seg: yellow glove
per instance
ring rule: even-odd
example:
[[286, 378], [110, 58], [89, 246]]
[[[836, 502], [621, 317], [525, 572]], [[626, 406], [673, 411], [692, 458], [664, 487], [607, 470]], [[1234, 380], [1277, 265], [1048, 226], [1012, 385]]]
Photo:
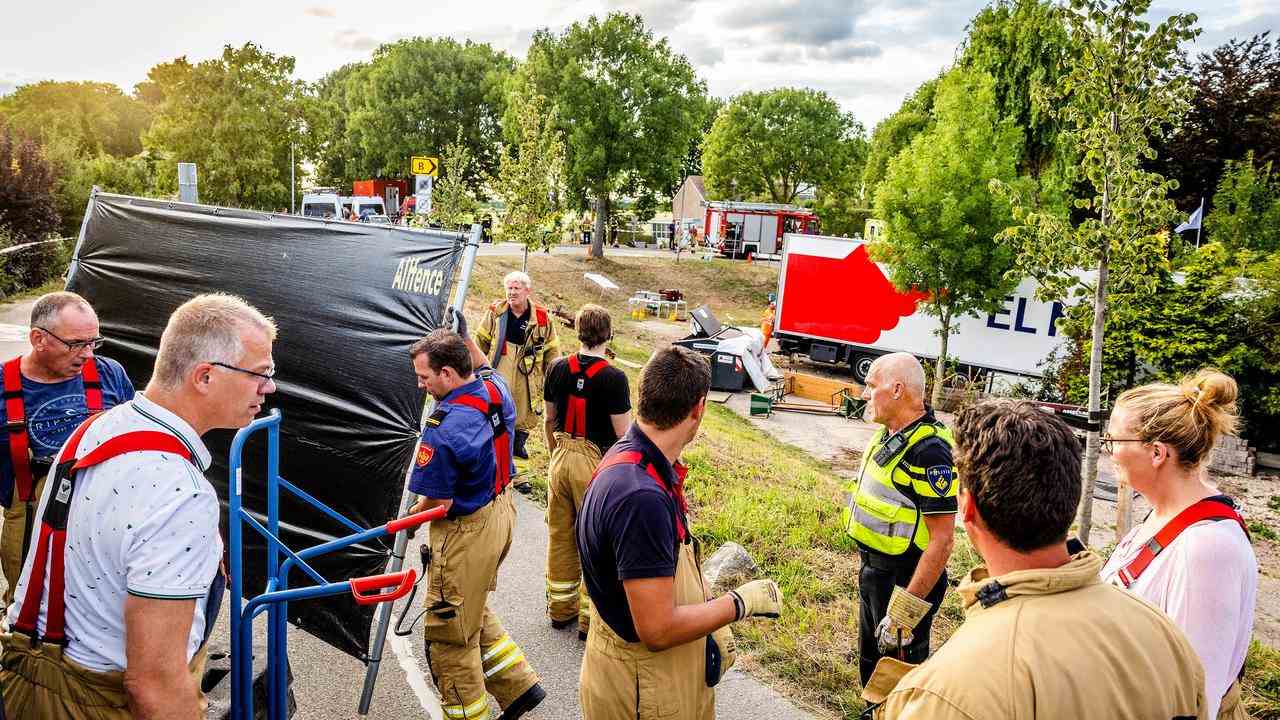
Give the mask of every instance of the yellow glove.
[[734, 600], [737, 611], [735, 621], [740, 621], [749, 617], [755, 617], [778, 618], [781, 608], [782, 594], [776, 583], [771, 580], [763, 579], [749, 582], [731, 591], [730, 594]]

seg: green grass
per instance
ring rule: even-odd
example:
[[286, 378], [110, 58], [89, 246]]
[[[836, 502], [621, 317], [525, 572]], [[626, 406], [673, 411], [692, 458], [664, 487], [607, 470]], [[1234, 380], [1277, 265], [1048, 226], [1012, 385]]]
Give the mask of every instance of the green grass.
[[1274, 495], [1269, 498], [1268, 505], [1269, 508], [1276, 511], [1280, 511], [1280, 495]]
[[1251, 643], [1246, 660], [1242, 687], [1244, 704], [1251, 717], [1260, 719], [1275, 720], [1280, 717], [1280, 652], [1255, 640]]
[[61, 277], [52, 279], [37, 287], [24, 290], [0, 297], [0, 303], [7, 304], [15, 303], [36, 298], [42, 295], [64, 289], [65, 283]]
[[1252, 536], [1274, 541], [1280, 541], [1280, 535], [1270, 527], [1261, 521], [1254, 520], [1247, 523], [1248, 530]]

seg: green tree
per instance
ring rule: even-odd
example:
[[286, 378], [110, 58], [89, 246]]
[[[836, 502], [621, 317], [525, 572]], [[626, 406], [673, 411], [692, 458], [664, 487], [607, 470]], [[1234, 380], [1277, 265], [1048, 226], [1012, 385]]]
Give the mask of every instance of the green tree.
[[1209, 237], [1232, 249], [1246, 249], [1267, 252], [1280, 251], [1280, 175], [1273, 174], [1271, 161], [1255, 166], [1253, 152], [1248, 152], [1242, 160], [1227, 160], [1213, 200], [1214, 210], [1205, 217], [1205, 230]]
[[842, 112], [836, 102], [824, 92], [807, 88], [781, 88], [762, 92], [747, 92], [732, 99], [716, 118], [704, 144], [703, 165], [707, 189], [713, 196], [745, 199], [764, 198], [776, 203], [792, 203], [801, 185], [812, 184], [820, 187], [834, 181], [849, 162], [863, 134], [862, 126], [850, 114]]
[[866, 220], [872, 217], [871, 205], [873, 200], [863, 182], [864, 172], [868, 151], [868, 142], [859, 136], [848, 141], [845, 148], [847, 154], [835, 175], [827, 183], [818, 186], [811, 207], [819, 217], [823, 234], [851, 236], [863, 233]]
[[0, 99], [0, 116], [6, 117], [11, 125], [46, 144], [56, 139], [64, 138], [72, 142], [79, 153], [90, 156], [103, 152], [122, 158], [141, 152], [141, 136], [150, 121], [150, 113], [146, 105], [124, 94], [117, 86], [108, 83], [43, 81], [19, 87], [13, 94]]
[[44, 145], [43, 154], [52, 167], [56, 178], [53, 190], [57, 211], [61, 219], [60, 233], [65, 236], [77, 236], [92, 188], [96, 186], [106, 192], [139, 196], [155, 195], [155, 163], [144, 153], [122, 158], [104, 152], [86, 155], [80, 152], [72, 138], [54, 138]]
[[977, 14], [970, 23], [958, 65], [987, 73], [993, 77], [997, 111], [1003, 116], [1011, 117], [1017, 126], [1023, 128], [1025, 140], [1019, 172], [1037, 179], [1050, 174], [1062, 175], [1061, 151], [1066, 146], [1059, 142], [1062, 121], [1033, 100], [1036, 95], [1057, 86], [1071, 47], [1067, 26], [1054, 4], [1043, 0], [997, 0]]
[[509, 99], [509, 111], [504, 118], [504, 133], [515, 140], [502, 149], [498, 174], [493, 180], [494, 193], [505, 203], [498, 234], [504, 240], [521, 243], [531, 250], [557, 237], [565, 158], [564, 146], [556, 129], [554, 111], [545, 97], [515, 90]]
[[475, 159], [460, 133], [457, 139], [447, 145], [440, 158], [444, 176], [434, 183], [432, 194], [432, 208], [426, 219], [451, 230], [468, 226], [477, 219], [479, 203], [467, 180], [474, 172]]
[[18, 243], [42, 240], [57, 229], [59, 222], [53, 191], [55, 180], [53, 169], [44, 157], [36, 140], [19, 132], [0, 120], [0, 227], [10, 238]]
[[916, 135], [932, 127], [934, 98], [939, 80], [935, 78], [922, 84], [912, 95], [907, 98], [899, 109], [879, 123], [872, 134], [863, 173], [863, 184], [868, 197], [874, 198], [878, 185], [883, 181], [890, 160], [909, 145]]
[[317, 159], [328, 177], [344, 185], [362, 177], [406, 177], [412, 156], [435, 155], [460, 137], [474, 161], [463, 177], [474, 193], [482, 191], [484, 178], [496, 171], [501, 133], [500, 123], [505, 107], [505, 84], [515, 65], [511, 57], [487, 44], [417, 37], [379, 47], [367, 65], [345, 66], [321, 82], [319, 89], [327, 110], [334, 112], [334, 121]]
[[704, 96], [697, 98], [698, 104], [695, 109], [699, 131], [689, 143], [689, 148], [683, 161], [682, 174], [681, 180], [666, 193], [668, 199], [679, 189], [679, 185], [686, 177], [704, 174], [703, 163], [703, 147], [707, 136], [710, 132], [719, 113], [727, 105], [725, 100], [711, 96]]
[[200, 199], [206, 203], [273, 210], [290, 204], [291, 144], [301, 138], [304, 84], [293, 78], [294, 58], [278, 56], [249, 43], [237, 49], [226, 45], [221, 56], [195, 65], [169, 64], [157, 93], [162, 99], [153, 124], [144, 138], [144, 144], [157, 160], [157, 185], [161, 191], [176, 191], [176, 162], [195, 162], [198, 168]]
[[[1043, 107], [1059, 114], [1068, 138], [1081, 159], [1081, 171], [1090, 186], [1091, 196], [1074, 201], [1085, 217], [1074, 222], [1066, 214], [1028, 202], [1024, 194], [1013, 193], [1015, 215], [1022, 223], [1005, 234], [1018, 250], [1020, 269], [1042, 279], [1044, 292], [1060, 297], [1081, 285], [1080, 269], [1092, 268], [1093, 320], [1090, 335], [1089, 412], [1101, 410], [1103, 351], [1111, 272], [1128, 277], [1136, 286], [1151, 291], [1155, 276], [1140, 277], [1132, 271], [1145, 259], [1166, 257], [1167, 234], [1160, 231], [1175, 214], [1167, 195], [1172, 183], [1142, 168], [1142, 161], [1154, 156], [1149, 139], [1175, 123], [1188, 104], [1189, 89], [1184, 79], [1161, 80], [1177, 59], [1179, 43], [1196, 35], [1194, 14], [1175, 14], [1153, 29], [1143, 18], [1151, 0], [1073, 0], [1063, 12], [1072, 36], [1073, 48], [1059, 84], [1036, 95]], [[1081, 539], [1088, 542], [1100, 436], [1096, 429], [1087, 433], [1080, 529]], [[1122, 488], [1118, 509], [1118, 534], [1127, 530], [1130, 495]]]
[[[367, 67], [367, 63], [351, 63], [338, 68], [313, 85], [310, 94], [313, 99], [304, 106], [307, 157], [315, 159], [315, 177], [319, 185], [345, 187], [366, 174], [363, 170], [371, 165], [358, 139], [349, 131], [348, 120], [351, 113], [351, 101], [348, 89], [348, 80], [361, 74]], [[407, 175], [407, 165], [399, 173], [390, 173], [392, 177]]]
[[611, 13], [603, 21], [593, 16], [557, 34], [544, 29], [536, 33], [526, 61], [518, 71], [527, 87], [550, 100], [566, 150], [566, 190], [577, 207], [595, 206], [595, 226], [591, 255], [603, 258], [603, 245], [613, 193], [635, 196], [642, 192], [662, 192], [678, 183], [686, 152], [699, 130], [699, 100], [706, 90], [686, 58], [672, 50], [665, 39], [655, 38], [638, 15]]
[[1000, 118], [995, 108], [993, 79], [984, 73], [955, 69], [942, 76], [934, 106], [935, 123], [932, 129], [917, 136], [908, 147], [889, 162], [887, 175], [876, 194], [876, 212], [886, 223], [885, 237], [872, 246], [873, 257], [888, 264], [895, 287], [926, 292], [932, 297], [923, 309], [938, 318], [940, 346], [934, 372], [932, 403], [940, 403], [949, 341], [956, 319], [971, 312], [992, 310], [1017, 284], [1009, 272], [1015, 260], [1012, 249], [995, 238], [1012, 220], [1007, 201], [987, 188], [991, 180], [1017, 184], [1017, 162], [1021, 154], [1022, 134], [1011, 118]]

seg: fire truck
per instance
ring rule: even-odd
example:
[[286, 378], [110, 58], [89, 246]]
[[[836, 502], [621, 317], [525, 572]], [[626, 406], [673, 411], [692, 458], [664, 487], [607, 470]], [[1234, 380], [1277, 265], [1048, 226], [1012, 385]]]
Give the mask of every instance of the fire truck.
[[783, 234], [788, 233], [817, 234], [820, 220], [812, 210], [791, 205], [724, 201], [705, 202], [703, 235], [708, 246], [715, 248], [723, 256], [735, 258], [755, 257], [776, 258], [781, 249]]
[[[892, 285], [884, 268], [869, 258], [866, 243], [859, 240], [812, 235], [786, 234], [778, 278], [774, 336], [782, 353], [806, 355], [813, 361], [849, 365], [856, 380], [863, 383], [875, 357], [892, 352], [908, 352], [925, 361], [936, 359], [939, 348], [938, 320], [920, 307], [929, 297], [919, 292], [901, 292]], [[1057, 331], [1056, 321], [1065, 314], [1063, 302], [1045, 302], [1036, 297], [1037, 283], [1028, 277], [1007, 297], [996, 313], [962, 316], [955, 321], [956, 332], [949, 340], [948, 357], [959, 365], [960, 371], [971, 375], [1004, 374], [1039, 378], [1042, 364], [1067, 339]]]

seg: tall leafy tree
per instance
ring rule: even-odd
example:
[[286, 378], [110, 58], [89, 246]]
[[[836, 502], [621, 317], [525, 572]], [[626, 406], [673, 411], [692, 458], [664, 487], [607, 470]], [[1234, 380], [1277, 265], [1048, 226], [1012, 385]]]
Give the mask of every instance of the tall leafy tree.
[[995, 238], [1012, 221], [1008, 201], [989, 190], [990, 180], [1017, 184], [1017, 166], [1023, 140], [1021, 131], [1010, 118], [1001, 118], [996, 109], [993, 80], [986, 74], [957, 68], [947, 73], [940, 82], [934, 106], [935, 124], [931, 130], [916, 136], [909, 146], [889, 162], [887, 174], [876, 195], [876, 214], [887, 223], [884, 238], [872, 246], [872, 256], [888, 264], [895, 287], [926, 292], [931, 296], [923, 310], [938, 318], [939, 350], [934, 373], [932, 403], [940, 402], [949, 340], [956, 319], [971, 312], [992, 310], [1017, 284], [1009, 272], [1015, 263], [1012, 249]]
[[[348, 83], [349, 79], [357, 77], [368, 68], [366, 63], [352, 63], [343, 66], [325, 76], [311, 87], [311, 99], [304, 107], [307, 156], [315, 160], [315, 177], [320, 185], [344, 186], [367, 174], [363, 170], [371, 165], [360, 142], [349, 130], [351, 104]], [[388, 173], [394, 177], [407, 174], [407, 165], [400, 173]]]
[[856, 137], [847, 141], [843, 161], [832, 178], [817, 187], [811, 207], [817, 213], [824, 234], [850, 236], [863, 233], [866, 221], [873, 215], [870, 206], [873, 200], [863, 182], [864, 168], [867, 161], [868, 143], [863, 137]]
[[[702, 96], [696, 100], [695, 114], [698, 118], [697, 123], [699, 131], [689, 143], [689, 148], [683, 161], [680, 183], [686, 177], [704, 174], [703, 163], [703, 148], [706, 137], [710, 132], [719, 113], [726, 105], [725, 100], [711, 96]], [[679, 183], [666, 193], [668, 197], [674, 194], [679, 188]]]
[[197, 163], [201, 202], [271, 210], [289, 205], [291, 145], [301, 134], [301, 99], [306, 86], [293, 78], [294, 58], [275, 55], [251, 43], [238, 48], [225, 46], [221, 56], [164, 76], [167, 84], [160, 88], [162, 99], [154, 121], [143, 142], [161, 162], [158, 179], [160, 189], [176, 190], [176, 162]]
[[[1041, 208], [1014, 193], [1015, 216], [1022, 222], [1006, 234], [1018, 250], [1020, 269], [1042, 279], [1045, 291], [1059, 297], [1080, 286], [1080, 269], [1092, 268], [1093, 319], [1090, 335], [1089, 411], [1096, 417], [1101, 408], [1103, 351], [1111, 275], [1114, 271], [1149, 291], [1156, 278], [1139, 276], [1132, 270], [1144, 259], [1165, 257], [1168, 234], [1161, 231], [1174, 214], [1173, 203], [1166, 198], [1173, 183], [1142, 168], [1142, 162], [1155, 156], [1149, 139], [1175, 123], [1187, 106], [1190, 90], [1184, 79], [1161, 82], [1179, 57], [1178, 44], [1195, 36], [1195, 15], [1175, 14], [1154, 28], [1143, 20], [1151, 0], [1073, 0], [1063, 10], [1074, 44], [1059, 84], [1037, 96], [1037, 101], [1059, 114], [1069, 141], [1073, 143], [1092, 196], [1075, 200], [1084, 217], [1075, 221], [1063, 213]], [[1100, 433], [1093, 428], [1087, 435], [1079, 535], [1087, 543], [1090, 530]], [[1125, 532], [1130, 494], [1121, 488], [1118, 532]]]
[[971, 19], [958, 65], [987, 73], [993, 78], [997, 111], [1023, 129], [1025, 140], [1018, 171], [1036, 181], [1036, 198], [1041, 202], [1064, 207], [1069, 199], [1076, 161], [1069, 144], [1061, 142], [1061, 119], [1034, 101], [1035, 94], [1057, 87], [1071, 46], [1067, 25], [1055, 4], [1044, 0], [996, 0]]
[[745, 199], [764, 198], [776, 203], [791, 203], [802, 184], [811, 184], [821, 187], [837, 179], [854, 154], [853, 143], [862, 139], [863, 127], [849, 114], [841, 111], [837, 103], [823, 91], [806, 88], [781, 88], [762, 92], [747, 92], [732, 99], [716, 118], [704, 144], [703, 163], [707, 190], [715, 196]]
[[1157, 157], [1149, 161], [1150, 168], [1180, 183], [1174, 194], [1178, 207], [1188, 212], [1217, 189], [1226, 161], [1242, 159], [1247, 152], [1253, 152], [1257, 162], [1280, 161], [1280, 45], [1265, 32], [1247, 39], [1234, 39], [1208, 52], [1201, 53], [1193, 64], [1181, 57], [1170, 73], [1195, 88], [1188, 112], [1168, 135], [1156, 140]]
[[1239, 161], [1226, 160], [1222, 176], [1213, 199], [1214, 210], [1205, 217], [1205, 229], [1209, 237], [1232, 249], [1247, 249], [1268, 252], [1280, 252], [1280, 173], [1273, 172], [1272, 161], [1255, 165], [1253, 152], [1249, 152]]
[[546, 98], [516, 89], [509, 99], [510, 112], [504, 117], [504, 132], [515, 140], [503, 147], [498, 173], [492, 182], [496, 195], [505, 203], [498, 234], [505, 240], [519, 242], [532, 249], [555, 237], [561, 212], [562, 182], [565, 158], [564, 146], [556, 129], [554, 112]]
[[55, 179], [53, 169], [45, 159], [37, 142], [0, 121], [0, 230], [20, 242], [40, 240], [57, 229], [59, 221], [53, 194]]
[[655, 38], [638, 15], [611, 13], [602, 20], [593, 16], [557, 34], [544, 29], [535, 34], [527, 59], [519, 71], [527, 86], [550, 101], [566, 151], [566, 186], [571, 200], [580, 207], [595, 206], [595, 225], [591, 254], [603, 258], [603, 244], [613, 195], [664, 192], [679, 182], [683, 160], [700, 127], [699, 101], [706, 89], [686, 58], [672, 50], [665, 39]]
[[367, 65], [341, 68], [322, 83], [321, 91], [339, 114], [326, 150], [320, 151], [319, 164], [344, 184], [361, 177], [407, 177], [413, 155], [435, 155], [460, 136], [475, 161], [464, 177], [473, 191], [481, 191], [483, 178], [497, 170], [502, 117], [505, 107], [505, 85], [515, 63], [509, 56], [484, 43], [460, 42], [447, 38], [417, 38], [381, 46]]
[[108, 83], [44, 81], [19, 87], [13, 94], [0, 99], [0, 116], [6, 117], [12, 126], [46, 143], [56, 139], [68, 139], [79, 153], [89, 156], [105, 153], [119, 157], [126, 157], [142, 151], [141, 136], [150, 121], [150, 112], [145, 104], [124, 94], [117, 86]]
[[441, 156], [443, 175], [439, 181], [435, 183], [432, 193], [432, 207], [428, 218], [446, 228], [460, 228], [468, 225], [477, 219], [476, 215], [479, 209], [479, 203], [466, 178], [474, 173], [475, 160], [470, 149], [460, 135], [455, 140], [447, 145]]
[[939, 80], [935, 78], [924, 83], [912, 93], [894, 113], [877, 124], [871, 136], [862, 178], [869, 197], [874, 197], [877, 187], [883, 180], [890, 160], [909, 145], [918, 134], [932, 127], [934, 98]]

